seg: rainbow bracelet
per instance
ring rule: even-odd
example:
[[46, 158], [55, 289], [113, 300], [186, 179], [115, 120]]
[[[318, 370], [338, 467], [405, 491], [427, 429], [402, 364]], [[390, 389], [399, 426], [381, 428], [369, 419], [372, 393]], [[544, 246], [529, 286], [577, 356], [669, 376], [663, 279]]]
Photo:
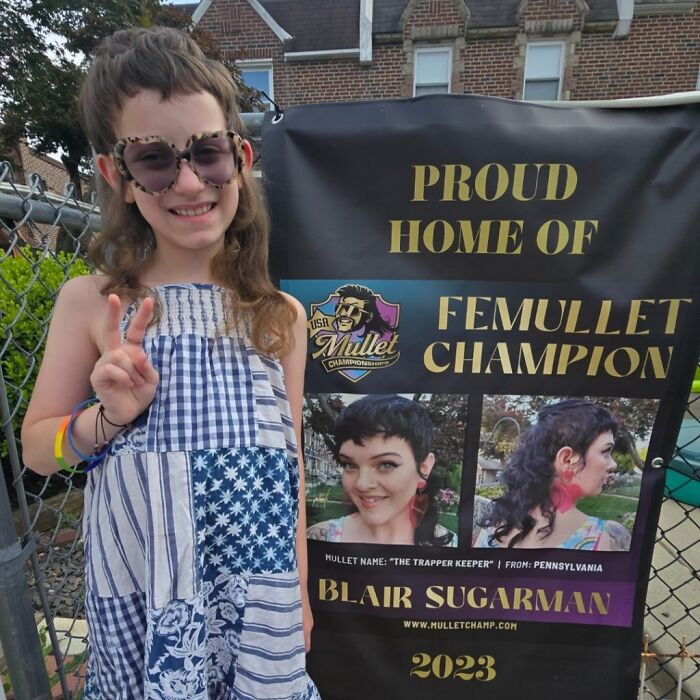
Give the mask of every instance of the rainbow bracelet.
[[64, 437], [71, 419], [70, 415], [64, 418], [56, 434], [54, 445], [54, 457], [60, 468], [74, 474], [80, 471], [67, 463], [63, 457], [62, 446]]

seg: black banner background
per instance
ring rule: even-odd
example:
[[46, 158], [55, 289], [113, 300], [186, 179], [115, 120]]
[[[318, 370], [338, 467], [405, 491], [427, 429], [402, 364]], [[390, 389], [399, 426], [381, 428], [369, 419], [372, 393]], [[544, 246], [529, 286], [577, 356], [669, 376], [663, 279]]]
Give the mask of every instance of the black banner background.
[[[293, 107], [274, 125], [268, 115], [263, 133], [263, 168], [273, 224], [271, 263], [282, 288], [301, 300], [309, 316], [343, 284], [360, 282], [400, 308], [397, 362], [357, 378], [323, 368], [311, 334], [306, 392], [352, 394], [439, 392], [469, 396], [457, 549], [309, 542], [310, 589], [316, 624], [308, 667], [325, 699], [440, 696], [449, 699], [469, 694], [497, 699], [563, 693], [570, 699], [632, 700], [636, 695], [645, 593], [665, 473], [650, 466], [653, 458], [670, 459], [699, 345], [700, 215], [700, 105], [627, 109], [557, 108], [472, 96], [434, 96], [410, 100]], [[630, 552], [472, 549], [470, 542], [480, 415], [484, 396], [491, 394], [651, 398], [660, 400], [648, 450]], [[516, 629], [467, 628], [464, 613], [456, 613], [431, 629], [407, 629], [406, 618], [437, 623], [434, 615], [319, 599], [322, 580], [347, 581], [351, 590], [404, 584], [416, 593], [431, 585], [497, 587], [523, 585], [524, 571], [504, 569], [506, 562], [546, 561], [558, 563], [599, 562], [604, 573], [546, 571], [526, 574], [532, 587], [568, 580], [572, 587], [614, 586], [620, 607], [631, 610], [629, 618], [612, 624], [571, 624], [562, 616], [530, 622], [525, 611], [502, 610], [495, 620], [517, 622]], [[514, 314], [524, 299], [548, 300], [550, 306], [542, 318], [508, 330], [495, 311], [496, 297]], [[475, 231], [483, 220], [493, 221], [491, 238], [474, 238], [474, 251], [466, 253], [459, 222], [468, 221]], [[551, 344], [550, 371], [527, 371], [527, 358], [543, 358]], [[460, 342], [468, 358], [481, 343], [482, 362], [454, 363]], [[396, 563], [415, 557], [443, 561], [433, 567]], [[490, 561], [492, 569], [454, 565], [459, 561]], [[362, 565], [362, 557], [386, 559], [382, 565]], [[452, 164], [455, 181], [445, 183]], [[522, 190], [515, 192], [519, 166]]]

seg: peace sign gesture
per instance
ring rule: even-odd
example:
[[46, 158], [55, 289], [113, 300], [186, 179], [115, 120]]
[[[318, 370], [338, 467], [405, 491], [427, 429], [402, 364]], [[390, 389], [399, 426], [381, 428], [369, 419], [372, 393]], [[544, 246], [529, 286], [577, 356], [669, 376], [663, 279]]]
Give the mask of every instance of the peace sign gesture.
[[159, 379], [158, 373], [153, 367], [142, 347], [147, 327], [153, 316], [153, 300], [147, 297], [143, 300], [128, 326], [124, 341], [122, 342], [119, 328], [122, 311], [121, 299], [116, 294], [110, 294], [107, 299], [107, 312], [105, 320], [103, 340], [103, 354], [95, 365], [90, 378], [91, 384], [103, 407], [107, 418], [114, 424], [128, 424], [141, 414], [152, 402]]

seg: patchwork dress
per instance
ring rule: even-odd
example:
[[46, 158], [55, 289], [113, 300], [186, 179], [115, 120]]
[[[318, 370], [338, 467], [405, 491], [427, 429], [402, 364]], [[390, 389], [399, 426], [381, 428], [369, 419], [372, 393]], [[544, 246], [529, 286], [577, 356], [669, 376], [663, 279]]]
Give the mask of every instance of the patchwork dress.
[[90, 655], [85, 700], [263, 700], [318, 700], [318, 692], [306, 673], [300, 595], [295, 549], [295, 537], [299, 496], [297, 449], [280, 363], [254, 350], [244, 323], [225, 333], [225, 289], [210, 285], [177, 284], [156, 288], [162, 307], [161, 319], [148, 330], [144, 347], [161, 378], [154, 401], [133, 428], [114, 439], [107, 459], [90, 473], [85, 495], [86, 609], [89, 628]]

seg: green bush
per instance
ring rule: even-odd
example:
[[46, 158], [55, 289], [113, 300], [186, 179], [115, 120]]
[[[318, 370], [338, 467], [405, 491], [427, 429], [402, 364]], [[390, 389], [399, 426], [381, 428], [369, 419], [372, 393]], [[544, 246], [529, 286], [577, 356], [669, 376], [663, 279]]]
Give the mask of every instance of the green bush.
[[[9, 256], [0, 261], [0, 335], [2, 342], [0, 362], [3, 374], [15, 433], [20, 428], [41, 362], [48, 325], [58, 290], [67, 279], [89, 273], [89, 269], [83, 260], [64, 253], [54, 255], [22, 247], [15, 256]], [[3, 434], [0, 446], [0, 454], [5, 457], [9, 448]]]
[[616, 463], [616, 474], [633, 474], [636, 466], [631, 455], [623, 452], [613, 452], [612, 456]]
[[503, 494], [503, 486], [499, 484], [490, 484], [492, 485], [480, 486], [475, 487], [475, 494], [492, 500], [499, 497]]

